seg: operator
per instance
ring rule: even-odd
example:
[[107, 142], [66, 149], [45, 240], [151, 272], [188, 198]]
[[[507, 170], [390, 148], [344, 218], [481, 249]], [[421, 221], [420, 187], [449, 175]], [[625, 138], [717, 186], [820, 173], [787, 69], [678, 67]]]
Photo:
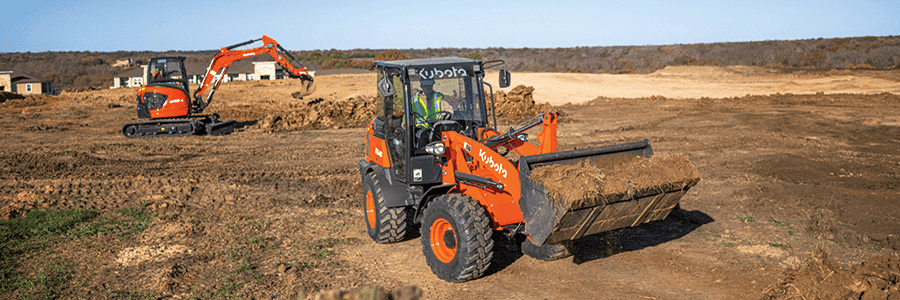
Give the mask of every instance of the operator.
[[430, 118], [433, 118], [440, 111], [444, 111], [443, 106], [445, 105], [444, 96], [441, 92], [433, 91], [434, 80], [420, 80], [421, 90], [413, 98], [412, 108], [415, 116], [415, 120], [416, 130], [415, 135], [417, 148], [423, 148], [429, 141], [429, 137], [431, 133], [431, 125], [426, 121]]
[[161, 78], [162, 73], [159, 68], [157, 68], [155, 64], [151, 68], [151, 75], [152, 73], [151, 79], [156, 80]]
[[444, 104], [444, 95], [441, 93], [433, 90], [434, 80], [421, 80], [421, 91], [416, 94], [413, 99], [413, 111], [418, 114], [415, 121], [417, 127], [430, 128], [430, 125], [425, 121], [440, 111], [441, 111]]

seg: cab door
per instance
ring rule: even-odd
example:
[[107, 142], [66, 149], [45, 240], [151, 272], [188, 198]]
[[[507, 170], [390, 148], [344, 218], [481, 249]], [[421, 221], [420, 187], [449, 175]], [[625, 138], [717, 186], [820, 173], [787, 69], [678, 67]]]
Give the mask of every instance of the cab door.
[[388, 96], [381, 88], [378, 93], [384, 98], [383, 105], [384, 134], [391, 162], [390, 175], [393, 179], [406, 183], [407, 181], [409, 153], [410, 151], [410, 133], [408, 128], [407, 113], [408, 110], [405, 97], [406, 93], [406, 88], [401, 81], [399, 77], [400, 72], [387, 72], [387, 70], [378, 74], [378, 81], [381, 85], [385, 77], [397, 90]]

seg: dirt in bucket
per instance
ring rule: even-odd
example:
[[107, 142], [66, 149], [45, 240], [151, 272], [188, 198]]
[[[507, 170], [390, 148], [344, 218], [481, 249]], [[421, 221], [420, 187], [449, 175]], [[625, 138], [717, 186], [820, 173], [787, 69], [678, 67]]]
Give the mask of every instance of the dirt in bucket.
[[618, 195], [630, 195], [636, 192], [656, 187], [665, 189], [676, 188], [682, 188], [686, 185], [699, 181], [701, 177], [698, 170], [686, 159], [678, 156], [645, 158], [637, 156], [618, 160], [586, 160], [570, 164], [557, 164], [535, 168], [531, 173], [532, 180], [546, 187], [551, 198], [566, 207], [577, 204], [589, 202], [606, 202], [607, 196]]

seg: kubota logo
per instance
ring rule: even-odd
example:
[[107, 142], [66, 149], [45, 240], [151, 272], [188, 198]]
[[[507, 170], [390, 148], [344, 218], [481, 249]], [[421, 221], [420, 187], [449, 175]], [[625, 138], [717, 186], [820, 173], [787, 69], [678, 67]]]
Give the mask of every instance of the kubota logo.
[[419, 70], [418, 74], [421, 78], [426, 79], [443, 78], [464, 77], [468, 75], [465, 69], [459, 69], [452, 67], [449, 69], [439, 70], [433, 67], [432, 70], [424, 70], [426, 69]]
[[492, 156], [488, 153], [479, 148], [479, 156], [483, 162], [500, 175], [504, 178], [507, 178], [507, 170], [503, 168], [501, 164], [494, 161]]
[[382, 157], [383, 156], [383, 152], [380, 149], [376, 148], [374, 150], [375, 154], [379, 157]]

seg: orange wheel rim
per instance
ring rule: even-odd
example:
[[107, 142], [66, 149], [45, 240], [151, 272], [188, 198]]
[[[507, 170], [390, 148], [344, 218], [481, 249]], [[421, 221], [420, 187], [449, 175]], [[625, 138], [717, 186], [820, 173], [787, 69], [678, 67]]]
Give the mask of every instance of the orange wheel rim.
[[365, 207], [366, 211], [366, 215], [368, 223], [371, 228], [375, 228], [376, 222], [376, 213], [374, 199], [373, 195], [371, 191], [367, 191], [366, 196], [366, 202]]
[[446, 219], [438, 218], [432, 223], [429, 235], [432, 251], [437, 259], [443, 263], [448, 263], [454, 259], [456, 252], [456, 237], [455, 232], [451, 224]]

